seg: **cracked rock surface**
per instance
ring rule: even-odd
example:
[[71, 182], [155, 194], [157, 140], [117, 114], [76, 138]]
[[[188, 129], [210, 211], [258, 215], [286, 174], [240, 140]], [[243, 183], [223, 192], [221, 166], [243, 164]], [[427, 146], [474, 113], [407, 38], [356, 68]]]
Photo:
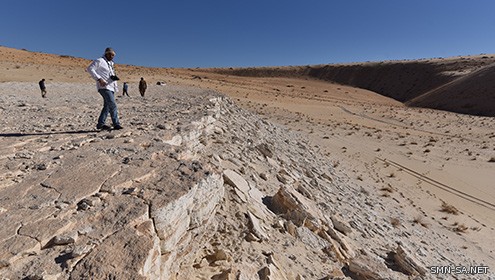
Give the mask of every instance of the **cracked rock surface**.
[[494, 259], [480, 252], [478, 260], [449, 243], [463, 237], [452, 232], [407, 225], [392, 227], [388, 214], [409, 219], [411, 215], [397, 207], [389, 210], [379, 194], [369, 193], [356, 181], [336, 172], [329, 156], [321, 153], [302, 135], [241, 109], [226, 97], [210, 90], [177, 86], [151, 86], [146, 98], [117, 98], [123, 130], [98, 131], [94, 129], [102, 100], [91, 84], [51, 83], [51, 97], [42, 100], [32, 94], [29, 82], [0, 83], [0, 111], [2, 115], [0, 137], [0, 279], [433, 279], [426, 266], [452, 260], [467, 265], [488, 264]]

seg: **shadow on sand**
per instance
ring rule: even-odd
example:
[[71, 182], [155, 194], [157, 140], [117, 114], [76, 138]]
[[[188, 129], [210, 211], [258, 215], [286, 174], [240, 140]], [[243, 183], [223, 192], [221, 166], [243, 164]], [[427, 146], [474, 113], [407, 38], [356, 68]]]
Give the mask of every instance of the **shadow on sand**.
[[37, 136], [53, 135], [62, 134], [84, 134], [91, 133], [100, 132], [100, 130], [77, 130], [73, 131], [60, 131], [50, 132], [30, 133], [0, 133], [0, 137], [18, 137]]

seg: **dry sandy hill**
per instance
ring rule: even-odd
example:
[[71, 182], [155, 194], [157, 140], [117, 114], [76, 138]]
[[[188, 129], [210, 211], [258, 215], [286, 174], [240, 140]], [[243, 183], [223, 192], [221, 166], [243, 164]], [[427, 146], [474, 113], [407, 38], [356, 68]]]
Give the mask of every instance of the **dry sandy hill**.
[[351, 86], [369, 90], [405, 103], [411, 106], [439, 109], [460, 113], [488, 116], [495, 116], [495, 93], [492, 89], [495, 85], [493, 64], [495, 60], [495, 56], [478, 56], [412, 61], [398, 61], [361, 63], [342, 65], [322, 65], [299, 67], [220, 69], [216, 71], [219, 73], [255, 77], [309, 77]]
[[[464, 80], [477, 80], [481, 89], [492, 82], [484, 81], [481, 68], [491, 57], [461, 58], [424, 62], [392, 62], [356, 65], [243, 69], [166, 69], [116, 65], [120, 77], [130, 83], [130, 98], [117, 96], [121, 120], [125, 128], [121, 131], [97, 132], [94, 127], [101, 101], [85, 68], [91, 61], [63, 55], [42, 54], [0, 47], [0, 54], [0, 252], [0, 276], [6, 279], [392, 279], [483, 279], [494, 276], [495, 196], [494, 181], [495, 147], [494, 118], [408, 107], [396, 100], [363, 88], [369, 86], [386, 88], [389, 95], [415, 97], [406, 81], [416, 81], [415, 86], [425, 92], [446, 87], [456, 90]], [[431, 266], [487, 269], [487, 274], [432, 273]], [[145, 77], [151, 87], [143, 99], [135, 91], [140, 77]], [[42, 99], [36, 84], [42, 78], [47, 79], [48, 98]], [[340, 74], [341, 83], [325, 81], [324, 73]], [[314, 67], [322, 76], [308, 75]], [[372, 65], [396, 70], [373, 70]], [[337, 72], [320, 69], [344, 67]]]
[[[272, 77], [282, 77], [304, 79], [311, 78], [359, 88], [369, 90], [411, 106], [444, 110], [459, 113], [484, 116], [495, 116], [495, 92], [491, 89], [495, 88], [495, 65], [495, 56], [490, 55], [473, 56], [405, 61], [370, 62], [340, 65], [325, 65], [281, 67], [197, 69], [195, 74], [193, 69], [177, 69], [149, 68], [127, 65], [119, 65], [119, 69], [127, 79], [134, 82], [138, 81], [140, 76], [147, 76], [160, 81], [160, 77], [180, 76], [183, 78], [191, 75], [196, 78], [201, 78], [201, 73], [230, 75], [265, 78]], [[85, 59], [72, 57], [67, 55], [53, 55], [0, 47], [3, 63], [9, 71], [0, 77], [0, 81], [34, 81], [44, 73], [57, 73], [57, 81], [89, 81], [87, 75], [82, 75], [80, 70], [86, 67], [90, 61]], [[213, 78], [222, 80], [222, 76]], [[35, 77], [33, 73], [40, 73]]]
[[491, 64], [483, 67], [468, 74], [459, 76], [455, 79], [447, 83], [429, 91], [406, 102], [407, 105], [412, 106], [435, 108], [443, 110], [467, 114], [491, 116], [495, 116], [495, 95], [493, 90], [495, 78], [495, 65]]

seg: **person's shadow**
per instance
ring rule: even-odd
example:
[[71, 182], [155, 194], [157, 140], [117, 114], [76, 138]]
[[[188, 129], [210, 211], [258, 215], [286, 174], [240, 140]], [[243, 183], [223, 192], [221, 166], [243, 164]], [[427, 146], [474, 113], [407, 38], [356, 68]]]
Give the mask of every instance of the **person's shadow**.
[[62, 134], [81, 134], [96, 133], [101, 131], [99, 130], [76, 130], [72, 131], [58, 131], [50, 132], [30, 133], [0, 133], [0, 137], [18, 137], [37, 136], [53, 135]]

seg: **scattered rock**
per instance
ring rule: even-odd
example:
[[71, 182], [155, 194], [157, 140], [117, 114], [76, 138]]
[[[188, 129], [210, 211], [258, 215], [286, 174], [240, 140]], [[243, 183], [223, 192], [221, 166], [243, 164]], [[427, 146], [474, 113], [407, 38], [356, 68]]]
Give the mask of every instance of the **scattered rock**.
[[394, 259], [396, 264], [400, 267], [400, 269], [409, 275], [424, 275], [427, 273], [427, 269], [422, 265], [419, 262], [415, 257], [411, 255], [411, 253], [405, 250], [403, 246], [399, 244], [394, 255]]
[[379, 260], [368, 255], [361, 255], [357, 257], [350, 260], [348, 266], [349, 271], [355, 274], [362, 279], [392, 279], [388, 276], [389, 274], [388, 267], [383, 263]]
[[262, 228], [259, 221], [252, 213], [248, 211], [247, 215], [249, 220], [249, 228], [252, 234], [253, 234], [260, 240], [268, 240], [269, 238], [265, 230], [263, 229]]
[[273, 157], [273, 153], [268, 144], [264, 143], [257, 145], [256, 148], [262, 155], [268, 158], [272, 158]]
[[336, 214], [335, 214], [331, 216], [331, 220], [335, 229], [341, 232], [346, 235], [352, 233], [352, 229], [350, 225], [341, 218], [340, 215]]
[[[387, 224], [390, 216], [408, 215], [398, 207], [388, 207], [399, 200], [388, 203], [372, 192], [360, 192], [360, 186], [369, 190], [366, 180], [356, 183], [345, 173], [345, 162], [340, 163], [341, 174], [334, 171], [336, 165], [303, 135], [291, 132], [285, 127], [269, 122], [239, 108], [230, 100], [210, 90], [187, 89], [171, 86], [166, 95], [151, 90], [148, 98], [136, 100], [123, 99], [118, 102], [129, 123], [124, 132], [115, 131], [72, 133], [75, 129], [92, 126], [99, 110], [86, 107], [100, 99], [83, 86], [74, 84], [75, 92], [88, 94], [71, 95], [70, 103], [54, 98], [37, 112], [27, 112], [30, 118], [44, 120], [48, 109], [62, 108], [56, 116], [50, 119], [50, 126], [36, 125], [39, 134], [2, 138], [0, 189], [0, 274], [7, 279], [37, 279], [85, 279], [90, 275], [96, 279], [194, 279], [200, 277], [207, 279], [346, 279], [341, 269], [356, 279], [402, 279], [426, 275], [423, 263], [436, 263], [448, 258], [469, 263], [471, 254], [447, 245], [446, 239], [434, 230], [404, 226], [394, 228]], [[2, 116], [10, 116], [14, 98], [8, 94], [0, 94]], [[394, 250], [393, 262], [401, 269], [393, 270], [386, 268], [381, 253]], [[404, 247], [423, 239], [429, 240], [424, 253], [415, 246], [417, 257]], [[402, 240], [404, 244], [393, 250], [395, 240]], [[78, 112], [84, 110], [84, 114], [73, 115], [74, 110], [70, 106], [76, 106]], [[0, 82], [0, 93], [10, 87]], [[4, 127], [2, 133], [7, 135], [13, 127]], [[357, 255], [363, 247], [368, 249], [369, 253]], [[74, 126], [59, 125], [70, 119]], [[454, 235], [448, 235], [450, 240], [458, 241]], [[33, 98], [26, 93], [18, 96]]]

